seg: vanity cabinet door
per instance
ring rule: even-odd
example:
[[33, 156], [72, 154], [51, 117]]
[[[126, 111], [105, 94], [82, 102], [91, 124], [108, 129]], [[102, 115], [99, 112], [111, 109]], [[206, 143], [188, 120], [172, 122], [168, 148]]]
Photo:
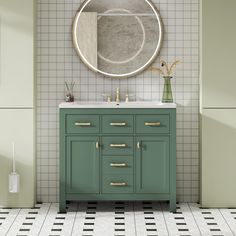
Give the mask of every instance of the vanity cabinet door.
[[99, 193], [99, 151], [98, 146], [99, 136], [71, 136], [67, 138], [66, 173], [66, 193]]
[[169, 167], [170, 163], [169, 152], [169, 137], [164, 136], [162, 137], [158, 137], [152, 136], [154, 137], [137, 137], [136, 142], [137, 145], [136, 150], [136, 193], [169, 193]]

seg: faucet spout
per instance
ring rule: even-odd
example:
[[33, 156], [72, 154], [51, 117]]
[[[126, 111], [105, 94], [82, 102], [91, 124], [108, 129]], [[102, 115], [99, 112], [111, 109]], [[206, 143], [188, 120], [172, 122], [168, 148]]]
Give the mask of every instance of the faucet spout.
[[119, 103], [120, 101], [120, 89], [118, 87], [116, 90], [116, 102]]

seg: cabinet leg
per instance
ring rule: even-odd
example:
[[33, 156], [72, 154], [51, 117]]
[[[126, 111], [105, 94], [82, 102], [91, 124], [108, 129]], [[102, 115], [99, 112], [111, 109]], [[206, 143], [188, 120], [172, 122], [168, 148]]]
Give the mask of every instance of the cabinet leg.
[[170, 212], [171, 212], [175, 213], [176, 211], [176, 200], [170, 200], [169, 205]]
[[59, 213], [66, 213], [66, 201], [62, 201], [62, 199], [59, 204]]

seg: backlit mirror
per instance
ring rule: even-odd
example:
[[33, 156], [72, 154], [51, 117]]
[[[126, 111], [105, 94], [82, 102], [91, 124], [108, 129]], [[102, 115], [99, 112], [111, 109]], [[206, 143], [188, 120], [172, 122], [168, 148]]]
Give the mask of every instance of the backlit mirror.
[[114, 78], [124, 78], [133, 76], [141, 72], [151, 64], [158, 54], [160, 50], [163, 37], [163, 27], [160, 15], [154, 4], [148, 0], [86, 0], [79, 9], [74, 19], [73, 28], [73, 41], [75, 49], [82, 60], [89, 68], [106, 76]]

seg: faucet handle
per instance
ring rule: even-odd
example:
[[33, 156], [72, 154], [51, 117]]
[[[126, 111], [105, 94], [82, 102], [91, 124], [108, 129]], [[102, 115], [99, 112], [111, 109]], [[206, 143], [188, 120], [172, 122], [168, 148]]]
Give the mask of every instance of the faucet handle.
[[125, 96], [125, 102], [129, 102], [131, 96], [132, 98], [134, 96], [134, 94], [128, 94], [128, 92]]
[[107, 102], [111, 102], [111, 95], [109, 94], [101, 94], [101, 96], [105, 97]]

